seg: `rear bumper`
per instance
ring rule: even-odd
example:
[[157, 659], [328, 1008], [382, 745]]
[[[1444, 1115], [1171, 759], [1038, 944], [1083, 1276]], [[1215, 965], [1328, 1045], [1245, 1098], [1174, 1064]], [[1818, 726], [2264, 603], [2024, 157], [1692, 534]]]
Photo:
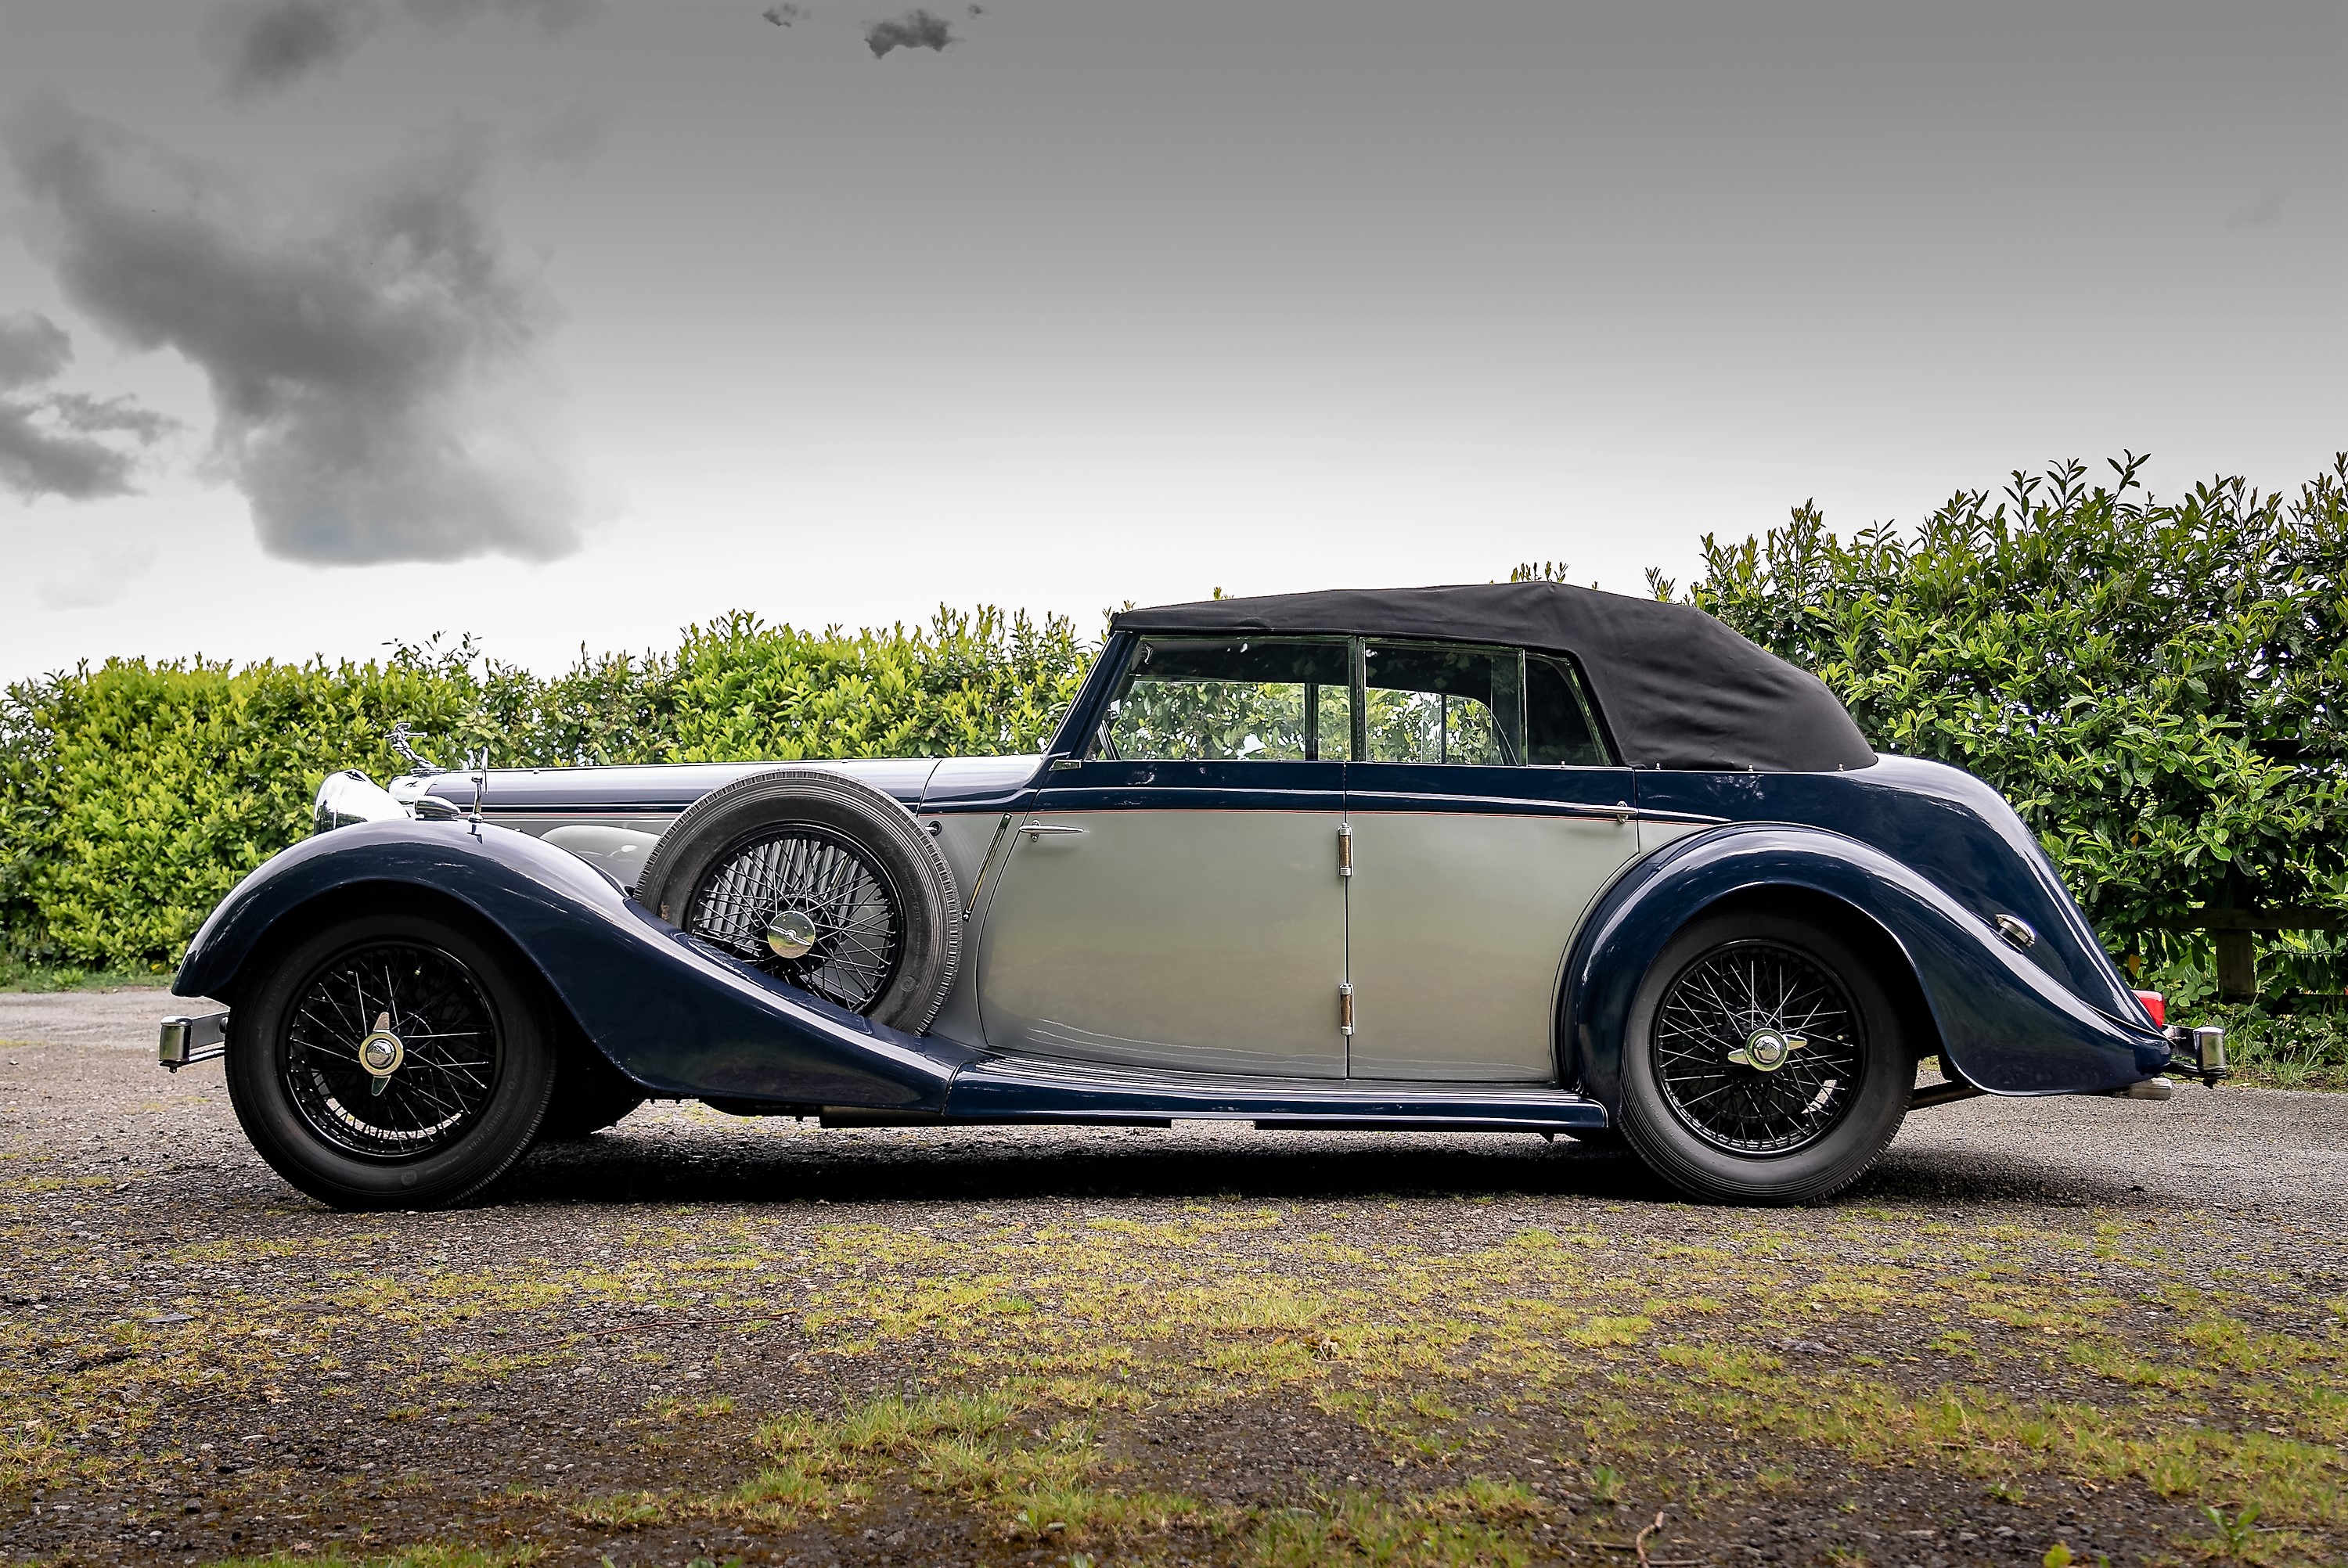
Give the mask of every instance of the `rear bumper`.
[[229, 1011], [221, 1010], [213, 1013], [170, 1017], [160, 1020], [159, 1063], [169, 1071], [219, 1058], [224, 1054]]
[[2211, 1087], [2230, 1074], [2225, 1050], [2223, 1029], [2212, 1026], [2190, 1027], [2170, 1023], [2163, 1030], [2170, 1048], [2170, 1060], [2161, 1071], [2198, 1077]]

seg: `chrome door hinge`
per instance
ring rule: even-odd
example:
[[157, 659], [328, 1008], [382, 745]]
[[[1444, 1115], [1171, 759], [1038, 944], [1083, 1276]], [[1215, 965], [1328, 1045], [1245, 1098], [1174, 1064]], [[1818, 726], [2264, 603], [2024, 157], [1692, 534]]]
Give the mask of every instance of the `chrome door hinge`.
[[1353, 988], [1349, 982], [1342, 982], [1338, 989], [1340, 1006], [1340, 1027], [1342, 1035], [1350, 1036], [1355, 1031], [1355, 1011]]
[[965, 922], [972, 920], [977, 912], [982, 893], [995, 866], [1004, 842], [1012, 826], [1014, 814], [1006, 812], [1002, 815], [978, 874], [971, 888], [961, 917]]
[[1341, 823], [1338, 831], [1338, 866], [1340, 876], [1350, 877], [1354, 874], [1354, 862], [1353, 830], [1349, 823]]

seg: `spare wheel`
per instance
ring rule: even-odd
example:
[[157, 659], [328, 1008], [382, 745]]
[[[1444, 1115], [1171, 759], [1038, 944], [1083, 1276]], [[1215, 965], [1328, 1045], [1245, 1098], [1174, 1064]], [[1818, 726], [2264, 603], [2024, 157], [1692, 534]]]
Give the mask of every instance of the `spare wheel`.
[[812, 769], [781, 768], [740, 780], [703, 797], [669, 827], [644, 866], [635, 896], [664, 920], [781, 980], [889, 1026], [916, 1033], [926, 1030], [942, 1006], [959, 963], [961, 929], [959, 903], [948, 866], [932, 840], [897, 800], [852, 778]]

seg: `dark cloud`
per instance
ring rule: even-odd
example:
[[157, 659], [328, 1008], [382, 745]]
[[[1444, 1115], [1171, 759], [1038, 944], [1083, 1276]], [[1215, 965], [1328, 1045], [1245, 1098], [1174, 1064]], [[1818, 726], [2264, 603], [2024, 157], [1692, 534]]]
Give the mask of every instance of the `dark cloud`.
[[[100, 435], [128, 436], [140, 446], [152, 445], [179, 423], [127, 397], [102, 400], [80, 393], [49, 393], [43, 395], [0, 397], [0, 487], [29, 502], [47, 494], [76, 501], [133, 492], [136, 455], [90, 437]], [[0, 390], [17, 393], [54, 381], [72, 361], [71, 339], [62, 327], [36, 313], [24, 312], [0, 317]]]
[[60, 393], [49, 397], [47, 406], [57, 423], [72, 430], [87, 434], [113, 433], [129, 435], [146, 444], [151, 444], [180, 426], [180, 422], [159, 411], [144, 408], [128, 395], [104, 399], [80, 393]]
[[133, 492], [134, 460], [130, 456], [89, 437], [58, 433], [41, 424], [42, 405], [0, 398], [0, 486], [27, 502], [48, 494], [77, 501]]
[[55, 378], [73, 357], [68, 334], [47, 318], [33, 312], [22, 312], [0, 317], [0, 391], [45, 383]]
[[383, 8], [377, 0], [222, 0], [205, 19], [204, 46], [222, 72], [224, 87], [233, 97], [250, 100], [283, 90], [310, 73], [337, 65], [355, 50], [383, 22]]
[[876, 59], [895, 49], [923, 47], [941, 52], [956, 41], [946, 20], [924, 9], [915, 9], [895, 18], [868, 24], [863, 36]]
[[[451, 141], [337, 197], [280, 209], [216, 171], [166, 154], [52, 98], [12, 115], [0, 132], [35, 214], [34, 231], [68, 299], [102, 326], [138, 348], [173, 348], [205, 372], [216, 406], [212, 463], [247, 495], [263, 548], [283, 558], [321, 562], [452, 559], [492, 552], [544, 559], [577, 547], [576, 507], [566, 478], [513, 413], [529, 400], [510, 395], [551, 314], [540, 292], [509, 265], [479, 210], [481, 156], [477, 143]], [[118, 405], [92, 402], [63, 415], [121, 426]]]
[[307, 76], [340, 65], [388, 21], [402, 16], [446, 31], [490, 14], [556, 33], [600, 13], [602, 0], [215, 0], [203, 28], [204, 47], [223, 74], [223, 85], [232, 97], [248, 101], [285, 90]]
[[761, 14], [764, 19], [778, 26], [788, 27], [805, 18], [810, 14], [807, 7], [795, 4], [778, 4], [771, 6]]

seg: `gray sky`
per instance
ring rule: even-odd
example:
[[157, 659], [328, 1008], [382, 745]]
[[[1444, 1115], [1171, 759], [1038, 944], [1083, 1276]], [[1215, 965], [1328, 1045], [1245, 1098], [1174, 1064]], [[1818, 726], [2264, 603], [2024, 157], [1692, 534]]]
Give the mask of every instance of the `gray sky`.
[[1010, 0], [927, 7], [547, 0], [0, 0], [0, 678], [117, 653], [366, 657], [388, 639], [471, 630], [499, 655], [551, 669], [577, 648], [667, 646], [681, 624], [737, 607], [804, 624], [921, 619], [940, 600], [1070, 611], [1228, 592], [1484, 579], [1537, 558], [1627, 590], [1649, 564], [1685, 578], [1703, 531], [1742, 537], [1815, 496], [1837, 528], [1908, 519], [2016, 466], [2150, 449], [2157, 489], [2219, 471], [2293, 486], [2348, 445], [2348, 5], [2072, 4], [1773, 4]]

